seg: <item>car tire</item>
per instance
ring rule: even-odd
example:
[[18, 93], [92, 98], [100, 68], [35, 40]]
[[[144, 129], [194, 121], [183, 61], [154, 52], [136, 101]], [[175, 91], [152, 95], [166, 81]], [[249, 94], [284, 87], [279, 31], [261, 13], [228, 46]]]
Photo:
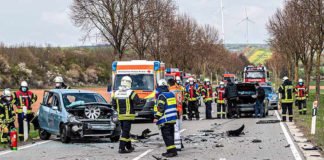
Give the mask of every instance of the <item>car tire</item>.
[[61, 127], [60, 134], [60, 138], [62, 143], [69, 143], [71, 141], [71, 137], [69, 137], [68, 132], [67, 126], [66, 125], [62, 125]]
[[111, 142], [118, 142], [120, 138], [120, 136], [114, 136], [110, 137]]
[[52, 135], [45, 130], [41, 128], [39, 130], [39, 135], [41, 140], [48, 140], [50, 137]]

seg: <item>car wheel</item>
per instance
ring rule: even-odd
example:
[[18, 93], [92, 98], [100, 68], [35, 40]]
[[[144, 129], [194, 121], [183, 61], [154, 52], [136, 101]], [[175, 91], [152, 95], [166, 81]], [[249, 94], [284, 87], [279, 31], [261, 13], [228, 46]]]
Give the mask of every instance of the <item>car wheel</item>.
[[68, 136], [68, 132], [67, 127], [66, 125], [62, 125], [60, 133], [60, 138], [62, 143], [69, 143], [71, 141], [71, 137]]
[[48, 140], [50, 137], [52, 135], [45, 130], [40, 128], [39, 131], [39, 135], [41, 140]]
[[111, 142], [118, 142], [120, 138], [120, 136], [114, 136], [110, 137]]

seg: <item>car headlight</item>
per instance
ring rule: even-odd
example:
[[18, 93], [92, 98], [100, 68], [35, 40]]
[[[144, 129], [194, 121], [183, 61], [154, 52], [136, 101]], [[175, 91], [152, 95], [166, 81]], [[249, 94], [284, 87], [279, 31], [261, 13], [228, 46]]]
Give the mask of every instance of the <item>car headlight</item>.
[[115, 123], [119, 122], [118, 121], [118, 113], [114, 111], [113, 115], [111, 116], [111, 120]]
[[79, 123], [78, 119], [77, 119], [74, 115], [70, 114], [68, 116], [68, 122], [77, 123]]
[[272, 101], [277, 100], [278, 100], [278, 96], [277, 95], [273, 95], [271, 98], [271, 100], [274, 100]]
[[148, 103], [155, 100], [153, 99], [155, 98], [148, 98], [147, 100], [146, 98], [146, 103]]

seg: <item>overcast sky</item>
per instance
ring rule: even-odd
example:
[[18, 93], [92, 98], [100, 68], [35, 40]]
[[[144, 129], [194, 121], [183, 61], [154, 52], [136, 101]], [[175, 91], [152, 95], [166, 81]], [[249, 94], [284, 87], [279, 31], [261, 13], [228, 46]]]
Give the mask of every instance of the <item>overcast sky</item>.
[[[69, 7], [73, 0], [0, 0], [0, 42], [4, 43], [7, 45], [26, 44], [39, 45], [50, 44], [54, 46], [70, 46], [94, 44], [96, 40], [84, 42], [80, 40], [83, 34], [80, 29], [75, 27], [72, 23], [69, 16], [70, 12]], [[225, 39], [226, 43], [246, 43], [246, 22], [238, 24], [245, 17], [245, 8], [246, 8], [248, 16], [254, 23], [249, 23], [249, 43], [265, 43], [268, 37], [265, 25], [269, 18], [278, 8], [282, 7], [284, 0], [223, 0], [224, 10]], [[221, 13], [220, 0], [176, 0], [180, 13], [185, 13], [196, 19], [200, 25], [209, 24], [221, 30]]]

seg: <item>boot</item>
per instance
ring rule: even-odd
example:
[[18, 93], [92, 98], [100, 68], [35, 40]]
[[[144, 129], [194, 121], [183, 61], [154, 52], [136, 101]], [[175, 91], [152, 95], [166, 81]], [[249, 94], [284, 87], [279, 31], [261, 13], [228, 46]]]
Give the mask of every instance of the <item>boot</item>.
[[162, 156], [167, 157], [173, 157], [177, 156], [177, 152], [165, 152], [167, 153], [162, 153]]
[[130, 153], [130, 151], [125, 149], [119, 149], [118, 153], [119, 152], [121, 154]]
[[135, 149], [134, 147], [127, 147], [127, 149], [129, 152], [133, 152]]

